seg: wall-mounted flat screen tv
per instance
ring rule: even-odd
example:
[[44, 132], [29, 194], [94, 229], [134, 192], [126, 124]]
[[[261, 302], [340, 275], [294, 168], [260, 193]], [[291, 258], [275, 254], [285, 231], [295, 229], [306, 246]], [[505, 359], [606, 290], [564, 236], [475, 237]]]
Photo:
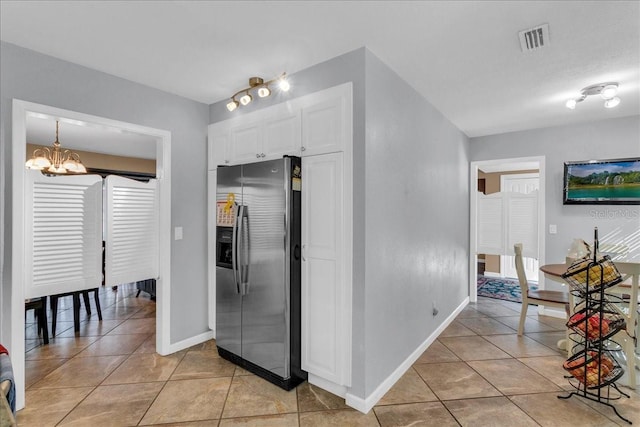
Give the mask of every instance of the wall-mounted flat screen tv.
[[564, 166], [564, 204], [640, 204], [640, 158], [601, 160], [588, 161], [566, 162]]

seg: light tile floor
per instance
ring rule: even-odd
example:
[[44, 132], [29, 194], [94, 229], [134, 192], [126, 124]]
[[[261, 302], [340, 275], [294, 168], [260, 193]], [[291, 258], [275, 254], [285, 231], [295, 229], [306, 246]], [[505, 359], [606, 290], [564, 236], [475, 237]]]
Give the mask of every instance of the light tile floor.
[[[104, 320], [99, 322], [95, 314], [88, 316], [82, 311], [81, 333], [74, 335], [70, 299], [61, 301], [57, 336], [45, 347], [37, 337], [31, 313], [27, 321], [27, 381], [26, 408], [18, 413], [19, 426], [129, 426], [140, 425], [187, 426], [368, 426], [607, 426], [626, 425], [607, 407], [575, 397], [564, 401], [557, 398], [569, 389], [562, 366], [565, 354], [556, 348], [556, 342], [564, 336], [564, 320], [538, 315], [530, 308], [523, 338], [516, 335], [520, 304], [483, 298], [476, 304], [470, 304], [367, 415], [346, 407], [344, 400], [306, 383], [288, 393], [218, 357], [214, 340], [162, 358], [155, 352], [155, 305], [144, 292], [138, 299], [133, 285], [123, 285], [116, 291], [104, 288], [100, 293]], [[617, 403], [620, 412], [636, 424], [640, 423], [640, 395], [632, 392], [632, 398]]]

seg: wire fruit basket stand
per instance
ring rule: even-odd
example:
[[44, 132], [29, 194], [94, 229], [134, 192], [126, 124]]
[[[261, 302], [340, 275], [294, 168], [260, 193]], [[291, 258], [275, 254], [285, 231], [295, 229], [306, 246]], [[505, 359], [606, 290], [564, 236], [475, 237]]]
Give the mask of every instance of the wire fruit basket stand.
[[598, 231], [595, 227], [594, 236], [593, 257], [579, 260], [573, 263], [562, 276], [570, 287], [570, 291], [579, 301], [574, 308], [574, 313], [567, 323], [567, 327], [572, 331], [571, 338], [574, 343], [573, 355], [566, 360], [562, 367], [569, 373], [569, 382], [575, 389], [566, 396], [558, 396], [558, 398], [567, 399], [574, 395], [582, 397], [611, 407], [618, 417], [628, 423], [633, 423], [621, 415], [611, 401], [619, 400], [623, 397], [630, 398], [630, 396], [619, 389], [616, 383], [624, 374], [624, 370], [609, 351], [614, 343], [611, 339], [619, 331], [627, 329], [625, 320], [613, 306], [609, 300], [605, 290], [621, 282], [622, 278], [615, 265], [608, 256], [598, 256]]

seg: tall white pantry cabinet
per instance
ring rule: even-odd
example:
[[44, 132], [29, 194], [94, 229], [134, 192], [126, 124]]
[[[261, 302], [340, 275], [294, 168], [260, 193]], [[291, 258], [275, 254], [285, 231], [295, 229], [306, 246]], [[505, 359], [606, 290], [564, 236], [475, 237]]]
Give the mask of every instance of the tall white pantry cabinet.
[[210, 125], [208, 129], [209, 283], [209, 326], [215, 333], [215, 256], [216, 170], [218, 166], [242, 164], [279, 158], [285, 155], [301, 156], [302, 162], [302, 368], [309, 373], [309, 382], [345, 398], [351, 382], [352, 284], [352, 220], [352, 170], [353, 116], [352, 83], [347, 83]]

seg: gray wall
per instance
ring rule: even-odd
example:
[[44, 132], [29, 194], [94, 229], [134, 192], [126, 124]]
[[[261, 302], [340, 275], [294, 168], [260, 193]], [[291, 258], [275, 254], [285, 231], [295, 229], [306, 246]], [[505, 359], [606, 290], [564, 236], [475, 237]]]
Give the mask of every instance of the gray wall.
[[3, 42], [0, 48], [0, 143], [4, 158], [2, 169], [5, 181], [4, 259], [2, 272], [3, 312], [1, 341], [7, 343], [10, 321], [5, 314], [10, 303], [11, 279], [11, 185], [12, 98], [14, 98], [170, 131], [172, 136], [172, 226], [184, 226], [184, 240], [172, 241], [171, 256], [172, 309], [171, 314], [170, 341], [174, 343], [208, 331], [207, 283], [206, 162], [206, 132], [209, 110], [207, 105], [199, 103]]
[[[581, 238], [590, 243], [593, 239], [593, 230], [597, 225], [601, 239], [614, 241], [635, 234], [636, 249], [629, 256], [637, 262], [640, 258], [640, 205], [562, 205], [563, 167], [565, 161], [575, 161], [593, 159], [610, 159], [634, 157], [640, 157], [640, 115], [622, 118], [609, 119], [581, 124], [532, 130], [475, 138], [471, 138], [470, 151], [472, 161], [533, 156], [545, 156], [546, 170], [546, 210], [546, 243], [545, 247], [546, 263], [554, 263], [563, 262], [573, 239]], [[556, 224], [559, 232], [554, 235], [548, 234], [548, 224]]]
[[[465, 136], [367, 49], [362, 48], [291, 75], [292, 90], [286, 97], [290, 99], [351, 81], [354, 92], [354, 225], [352, 385], [349, 393], [365, 398], [409, 356], [441, 323], [468, 294], [468, 142]], [[210, 119], [212, 123], [284, 101], [282, 97], [257, 102], [230, 114], [226, 109], [226, 100], [210, 106]], [[436, 318], [431, 316], [431, 305], [434, 300], [441, 312]]]
[[[370, 394], [387, 377], [419, 346], [468, 295], [469, 199], [468, 179], [469, 139], [426, 100], [368, 50], [366, 60], [366, 179], [365, 183], [366, 241], [366, 298], [366, 395]], [[432, 303], [438, 307], [439, 314], [432, 317]], [[353, 190], [358, 193], [362, 187]]]

